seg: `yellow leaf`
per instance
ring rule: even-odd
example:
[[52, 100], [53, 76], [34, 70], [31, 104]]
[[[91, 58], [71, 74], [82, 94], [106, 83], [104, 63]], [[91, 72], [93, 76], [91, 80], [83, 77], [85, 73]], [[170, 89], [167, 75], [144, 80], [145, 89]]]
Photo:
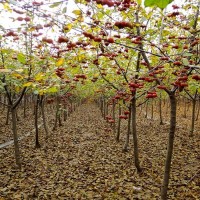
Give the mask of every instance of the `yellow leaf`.
[[32, 85], [32, 82], [28, 82], [23, 85], [24, 87], [28, 87]]
[[4, 9], [10, 12], [12, 12], [12, 10], [9, 5], [8, 3], [4, 3], [3, 5]]
[[142, 2], [142, 0], [137, 0], [137, 2], [140, 6]]
[[104, 7], [100, 4], [97, 4], [97, 8], [101, 9], [102, 8]]
[[81, 15], [83, 13], [79, 10], [75, 10], [71, 12], [76, 15]]
[[39, 73], [35, 76], [35, 80], [38, 81], [42, 80], [44, 78], [44, 74], [41, 72]]
[[56, 63], [56, 66], [61, 66], [64, 62], [64, 58], [60, 58]]
[[94, 78], [98, 78], [99, 77], [99, 73], [98, 75], [97, 73], [93, 75]]
[[12, 76], [17, 78], [18, 79], [23, 79], [23, 76], [19, 75], [21, 74], [13, 73]]

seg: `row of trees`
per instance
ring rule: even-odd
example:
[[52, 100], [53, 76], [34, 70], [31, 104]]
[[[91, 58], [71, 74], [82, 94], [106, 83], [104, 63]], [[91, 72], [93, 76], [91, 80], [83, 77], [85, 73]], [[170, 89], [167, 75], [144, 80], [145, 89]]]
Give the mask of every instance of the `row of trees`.
[[[22, 2], [1, 3], [4, 7], [4, 12], [13, 13], [15, 23], [19, 23], [19, 27], [7, 30], [2, 26], [0, 46], [1, 50], [1, 67], [0, 71], [1, 85], [1, 93], [6, 95], [7, 100], [3, 103], [8, 109], [12, 116], [12, 127], [15, 144], [15, 153], [17, 166], [21, 167], [20, 157], [16, 124], [16, 110], [25, 95], [35, 94], [35, 127], [38, 123], [37, 110], [40, 105], [45, 125], [44, 100], [57, 98], [55, 125], [59, 119], [61, 97], [71, 102], [71, 93], [77, 99], [92, 98], [99, 101], [102, 112], [106, 113], [107, 100], [114, 106], [112, 116], [103, 115], [112, 125], [118, 141], [119, 139], [121, 119], [128, 119], [128, 133], [124, 150], [127, 149], [130, 131], [132, 133], [134, 144], [134, 162], [139, 174], [142, 170], [139, 159], [136, 121], [137, 117], [136, 112], [138, 105], [142, 105], [154, 98], [164, 99], [168, 98], [170, 103], [170, 126], [164, 174], [161, 193], [161, 199], [167, 199], [167, 190], [169, 181], [176, 124], [177, 98], [181, 95], [191, 99], [193, 107], [190, 135], [193, 137], [196, 103], [199, 99], [199, 83], [200, 79], [199, 54], [199, 8], [200, 4], [198, 1], [186, 2], [180, 7], [174, 4], [170, 9], [164, 9], [170, 1], [145, 1], [145, 6], [153, 6], [149, 8], [144, 7], [140, 1], [125, 0], [121, 1], [103, 0], [98, 1], [86, 0], [76, 1], [77, 9], [73, 10], [73, 15], [68, 15], [66, 1], [60, 1], [55, 3], [30, 1], [27, 5]], [[117, 107], [119, 111], [119, 119], [117, 128], [115, 113]], [[39, 147], [38, 132], [36, 127], [36, 146]], [[121, 113], [121, 108], [126, 105], [126, 113]], [[48, 132], [46, 125], [45, 131]], [[160, 115], [162, 124], [162, 115]], [[12, 48], [8, 47], [12, 44]]]

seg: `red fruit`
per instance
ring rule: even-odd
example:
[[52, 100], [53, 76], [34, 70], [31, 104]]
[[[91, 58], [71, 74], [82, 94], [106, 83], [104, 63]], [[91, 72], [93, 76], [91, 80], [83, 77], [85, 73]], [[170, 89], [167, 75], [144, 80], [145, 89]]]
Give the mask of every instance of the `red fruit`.
[[196, 74], [195, 73], [192, 77], [192, 79], [196, 80], [196, 81], [200, 80], [200, 75]]
[[39, 6], [43, 4], [43, 2], [39, 2], [33, 1], [32, 4], [34, 6]]
[[187, 87], [188, 85], [189, 84], [184, 82], [179, 84], [181, 85], [179, 86], [183, 87]]
[[127, 115], [120, 115], [119, 118], [122, 119], [128, 119]]
[[169, 57], [160, 57], [160, 60], [167, 61], [169, 60]]
[[132, 43], [137, 44], [141, 44], [143, 43], [139, 40], [135, 40], [137, 39], [133, 40], [132, 39]]
[[49, 39], [45, 37], [41, 39], [43, 40], [41, 41], [51, 44], [53, 44], [53, 40], [51, 39]]
[[179, 66], [183, 65], [182, 64], [180, 61], [176, 61], [172, 64]]
[[122, 98], [118, 95], [117, 95], [113, 98], [118, 99]]
[[5, 33], [5, 36], [16, 36], [16, 35], [13, 31], [9, 31], [6, 35]]
[[28, 17], [26, 17], [23, 19], [27, 22], [31, 21], [31, 18], [27, 16]]
[[151, 92], [153, 93], [148, 93], [146, 97], [147, 98], [156, 98], [157, 96], [158, 95], [154, 92], [155, 93]]
[[175, 9], [179, 9], [180, 7], [176, 5], [172, 5], [172, 8]]
[[160, 89], [167, 89], [167, 87], [163, 85], [158, 85], [157, 88]]
[[101, 42], [102, 40], [103, 39], [99, 37], [95, 37], [94, 40], [96, 42]]
[[23, 21], [23, 17], [17, 17], [18, 22], [19, 21]]
[[114, 123], [116, 121], [112, 119], [109, 119], [108, 122], [110, 123]]
[[129, 115], [130, 113], [130, 111], [124, 111], [125, 116], [126, 115]]
[[66, 43], [70, 40], [69, 39], [63, 36], [60, 36], [58, 39], [58, 43]]
[[109, 38], [108, 37], [107, 42], [112, 43], [114, 43], [114, 38]]
[[133, 88], [138, 88], [139, 85], [137, 83], [131, 82], [130, 81], [129, 86]]
[[178, 78], [179, 82], [181, 79], [183, 81], [187, 81], [188, 80], [188, 76], [183, 76]]

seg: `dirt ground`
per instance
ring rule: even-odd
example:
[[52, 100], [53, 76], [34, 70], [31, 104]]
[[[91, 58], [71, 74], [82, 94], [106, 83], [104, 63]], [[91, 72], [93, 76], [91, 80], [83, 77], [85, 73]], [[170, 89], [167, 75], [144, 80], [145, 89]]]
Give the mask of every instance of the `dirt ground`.
[[[125, 139], [127, 121], [123, 121], [120, 142], [116, 142], [112, 131], [107, 131], [110, 127], [102, 117], [100, 111], [95, 104], [86, 103], [79, 107], [56, 131], [52, 132], [50, 138], [46, 142], [43, 126], [40, 127], [40, 134], [41, 148], [35, 150], [34, 143], [34, 132], [20, 141], [23, 167], [21, 172], [15, 168], [14, 149], [12, 145], [0, 149], [0, 200], [16, 200], [20, 199], [31, 200], [37, 199], [42, 200], [60, 199], [67, 200], [89, 199], [106, 200], [158, 200], [163, 176], [164, 165], [169, 127], [168, 119], [168, 115], [164, 112], [164, 125], [159, 125], [158, 114], [155, 109], [153, 119], [144, 118], [144, 113], [138, 110], [138, 119], [137, 124], [140, 162], [143, 169], [143, 174], [138, 174], [134, 165], [132, 136], [130, 140], [129, 152], [124, 153], [122, 149]], [[189, 116], [185, 119], [180, 117], [183, 110], [179, 109], [179, 115], [177, 125], [170, 183], [168, 195], [170, 200], [200, 200], [200, 124], [198, 120], [195, 125], [194, 137], [189, 137]], [[1, 115], [0, 144], [12, 139], [9, 125], [5, 126], [5, 110]], [[22, 135], [34, 129], [32, 116], [31, 112], [26, 120], [20, 119], [18, 131]], [[48, 119], [51, 126], [53, 122], [53, 116], [48, 113]]]

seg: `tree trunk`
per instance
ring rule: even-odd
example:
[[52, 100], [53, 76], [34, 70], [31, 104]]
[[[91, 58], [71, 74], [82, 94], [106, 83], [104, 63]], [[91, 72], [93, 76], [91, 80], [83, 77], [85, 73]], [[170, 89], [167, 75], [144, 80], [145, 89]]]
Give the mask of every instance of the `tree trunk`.
[[9, 121], [9, 117], [10, 111], [11, 110], [8, 106], [7, 110], [7, 114], [6, 121], [5, 125], [8, 125]]
[[159, 113], [160, 121], [160, 125], [161, 125], [165, 124], [163, 123], [162, 112], [162, 97], [160, 93], [159, 104]]
[[114, 119], [113, 128], [113, 132], [114, 136], [116, 132], [116, 127], [115, 118], [116, 120], [115, 115], [115, 107], [116, 103], [117, 102], [113, 101], [112, 115], [113, 121]]
[[145, 117], [146, 118], [148, 118], [148, 102], [146, 102]]
[[128, 151], [128, 147], [130, 138], [131, 128], [131, 103], [129, 106], [129, 113], [130, 111], [128, 121], [128, 127], [126, 136], [126, 140], [123, 148], [123, 152], [127, 152]]
[[176, 125], [176, 107], [177, 105], [176, 100], [175, 93], [171, 93], [170, 95], [169, 93], [170, 103], [170, 130], [168, 138], [167, 152], [165, 164], [164, 176], [161, 191], [161, 200], [167, 200], [167, 193], [169, 182], [170, 174], [171, 164], [173, 152], [173, 148], [174, 140]]
[[153, 98], [152, 100], [151, 103], [151, 119], [153, 119], [154, 113]]
[[195, 98], [193, 99], [192, 100], [192, 113], [191, 124], [190, 135], [192, 138], [194, 130], [195, 114], [196, 102], [196, 98]]
[[131, 111], [132, 117], [132, 133], [133, 137], [134, 149], [134, 160], [135, 166], [138, 172], [138, 173], [142, 172], [142, 168], [140, 166], [139, 159], [138, 144], [137, 134], [136, 123], [136, 101], [135, 96], [133, 96], [132, 101], [132, 113]]
[[37, 94], [37, 98], [35, 106], [35, 148], [40, 148], [39, 137], [38, 120], [38, 107], [40, 99], [39, 100], [40, 96], [38, 95]]
[[43, 123], [46, 135], [46, 139], [48, 139], [49, 131], [48, 132], [48, 127], [46, 122], [46, 118], [44, 109], [44, 105], [43, 96], [40, 102], [41, 113], [42, 115]]
[[27, 101], [26, 94], [24, 96], [24, 100], [23, 111], [24, 119], [26, 116], [26, 103]]
[[[118, 117], [118, 123], [117, 132], [116, 141], [119, 142], [120, 135], [121, 125], [121, 118]], [[121, 114], [121, 106], [119, 103], [118, 113], [119, 117]]]
[[12, 127], [14, 142], [15, 158], [17, 167], [21, 170], [21, 163], [20, 152], [18, 140], [17, 129], [17, 124], [16, 113], [16, 109], [14, 109], [11, 107], [12, 123]]
[[196, 117], [195, 121], [197, 121], [199, 116], [200, 110], [200, 99], [198, 102], [198, 108]]
[[68, 104], [64, 103], [64, 121], [68, 120], [67, 119], [67, 105]]
[[[60, 98], [61, 97], [57, 96], [56, 107], [56, 112], [55, 121], [53, 129], [53, 131], [56, 130], [58, 121], [59, 122], [59, 126], [61, 122], [60, 119], [59, 114], [60, 116], [60, 104], [59, 106], [60, 102]], [[72, 111], [72, 102], [71, 104], [71, 113]]]

